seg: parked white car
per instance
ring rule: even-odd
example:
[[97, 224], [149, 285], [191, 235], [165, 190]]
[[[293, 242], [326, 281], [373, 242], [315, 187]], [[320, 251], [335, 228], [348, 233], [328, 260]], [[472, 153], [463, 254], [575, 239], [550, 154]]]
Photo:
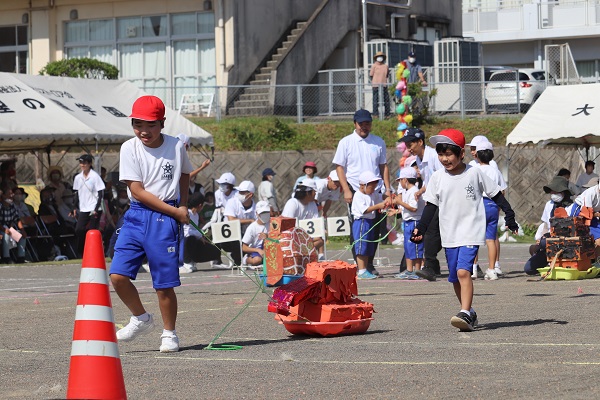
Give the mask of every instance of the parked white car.
[[546, 87], [545, 71], [536, 69], [521, 69], [517, 70], [512, 69], [497, 71], [491, 74], [490, 79], [485, 88], [486, 108], [488, 112], [492, 111], [507, 112], [526, 112], [539, 97]]

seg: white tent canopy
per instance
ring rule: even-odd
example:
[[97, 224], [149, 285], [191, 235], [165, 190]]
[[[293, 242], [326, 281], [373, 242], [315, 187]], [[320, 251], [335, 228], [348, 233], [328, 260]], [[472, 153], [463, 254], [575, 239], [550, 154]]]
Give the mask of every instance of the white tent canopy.
[[[130, 82], [123, 80], [99, 80], [26, 75], [22, 74], [0, 73], [0, 151], [5, 152], [27, 151], [57, 146], [90, 145], [119, 145], [134, 136], [129, 117], [133, 102], [139, 97], [146, 94]], [[164, 132], [174, 136], [182, 132], [190, 137], [192, 145], [208, 146], [213, 147], [213, 138], [209, 133], [180, 115], [174, 110], [167, 108]]]
[[572, 145], [581, 146], [586, 148], [600, 146], [600, 84], [586, 84], [582, 85], [556, 86], [548, 87], [507, 137], [507, 145], [523, 144], [530, 143], [544, 145]]

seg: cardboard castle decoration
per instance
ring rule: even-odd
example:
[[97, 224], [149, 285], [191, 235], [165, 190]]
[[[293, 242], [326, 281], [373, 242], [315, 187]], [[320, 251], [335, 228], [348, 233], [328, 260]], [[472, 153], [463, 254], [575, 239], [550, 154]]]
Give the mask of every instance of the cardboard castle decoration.
[[317, 252], [313, 245], [312, 239], [303, 229], [296, 227], [296, 221], [294, 218], [276, 217], [270, 219], [270, 228], [268, 236], [265, 242], [265, 266], [267, 278], [266, 281], [268, 285], [276, 285], [284, 275], [300, 275], [304, 274], [307, 264], [311, 262], [317, 261]]
[[560, 251], [562, 251], [557, 258], [556, 267], [565, 268], [572, 268], [581, 271], [586, 271], [592, 267], [592, 263], [595, 257], [594, 239], [590, 234], [589, 227], [593, 213], [589, 207], [583, 207], [579, 216], [575, 217], [570, 217], [564, 208], [557, 208], [555, 211], [555, 216], [550, 219], [551, 226], [550, 233], [550, 237], [546, 241], [546, 251], [547, 259], [550, 263]]
[[312, 262], [307, 265], [305, 276], [301, 278], [274, 290], [273, 299], [268, 306], [268, 311], [276, 313], [276, 320], [283, 324], [290, 333], [297, 334], [327, 336], [364, 333], [369, 327], [373, 312], [373, 305], [355, 297], [358, 293], [356, 279], [356, 265], [351, 265], [342, 261]]

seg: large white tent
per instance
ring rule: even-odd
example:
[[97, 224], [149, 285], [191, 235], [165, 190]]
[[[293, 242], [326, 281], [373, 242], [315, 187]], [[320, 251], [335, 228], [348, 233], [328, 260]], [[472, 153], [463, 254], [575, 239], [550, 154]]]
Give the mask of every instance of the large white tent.
[[507, 137], [507, 145], [514, 145], [531, 143], [541, 145], [573, 145], [587, 148], [600, 146], [600, 84], [587, 84], [583, 85], [554, 86], [548, 87]]
[[[57, 147], [80, 146], [117, 146], [134, 136], [128, 116], [134, 101], [145, 93], [127, 80], [100, 80], [39, 76], [5, 73], [0, 73], [0, 152], [20, 152]], [[213, 147], [213, 138], [209, 133], [180, 115], [174, 110], [167, 108], [164, 132], [174, 136], [182, 132], [190, 137], [192, 145]]]

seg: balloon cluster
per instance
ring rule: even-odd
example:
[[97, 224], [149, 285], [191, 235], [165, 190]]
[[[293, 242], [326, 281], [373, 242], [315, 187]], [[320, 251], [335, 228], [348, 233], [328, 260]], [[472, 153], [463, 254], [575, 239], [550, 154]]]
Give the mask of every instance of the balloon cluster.
[[[405, 131], [410, 127], [414, 117], [410, 113], [410, 107], [412, 103], [412, 96], [407, 94], [407, 80], [410, 75], [410, 71], [407, 67], [406, 62], [402, 61], [396, 65], [396, 78], [398, 82], [396, 86], [395, 92], [396, 112], [399, 124], [398, 123], [397, 131], [398, 139], [401, 139], [404, 135]], [[399, 142], [397, 146], [397, 150], [402, 153], [402, 157], [400, 161], [400, 166], [403, 167], [405, 159], [411, 155], [408, 151], [404, 142]]]

